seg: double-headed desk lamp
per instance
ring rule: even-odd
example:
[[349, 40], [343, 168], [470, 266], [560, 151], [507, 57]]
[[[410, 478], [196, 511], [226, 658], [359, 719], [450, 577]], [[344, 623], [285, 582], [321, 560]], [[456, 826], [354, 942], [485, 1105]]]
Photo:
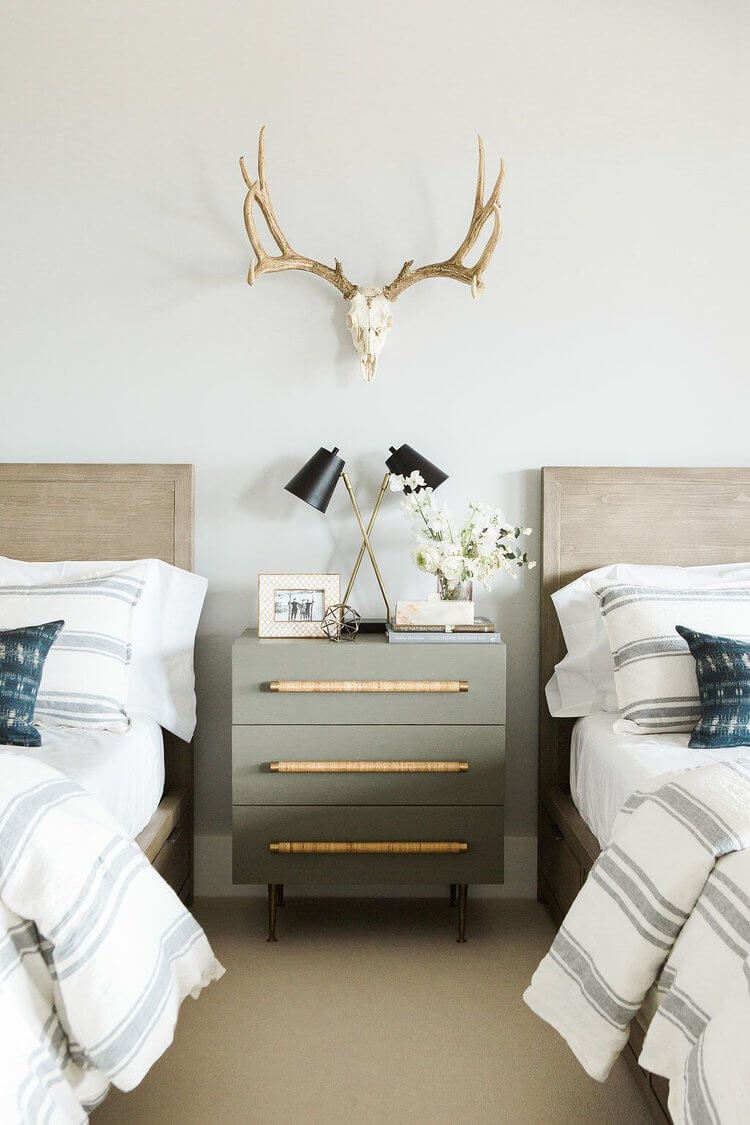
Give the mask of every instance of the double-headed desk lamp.
[[387, 470], [367, 526], [366, 527], [348, 475], [344, 470], [345, 461], [340, 457], [338, 446], [329, 451], [321, 446], [285, 486], [286, 490], [325, 514], [339, 479], [343, 480], [349, 495], [362, 538], [362, 543], [342, 603], [347, 606], [365, 551], [369, 555], [386, 610], [386, 621], [391, 622], [391, 612], [387, 594], [377, 562], [370, 543], [370, 537], [392, 474], [407, 477], [417, 470], [424, 480], [424, 486], [435, 489], [447, 479], [448, 475], [408, 445], [404, 444], [398, 450], [390, 446], [390, 455], [385, 462]]

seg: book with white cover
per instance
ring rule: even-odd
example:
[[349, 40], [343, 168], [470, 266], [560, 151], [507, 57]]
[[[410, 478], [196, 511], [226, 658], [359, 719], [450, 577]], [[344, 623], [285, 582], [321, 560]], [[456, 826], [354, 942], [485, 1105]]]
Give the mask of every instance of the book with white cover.
[[501, 644], [501, 635], [499, 631], [493, 632], [456, 632], [433, 631], [405, 632], [387, 626], [387, 638], [390, 643], [423, 644]]

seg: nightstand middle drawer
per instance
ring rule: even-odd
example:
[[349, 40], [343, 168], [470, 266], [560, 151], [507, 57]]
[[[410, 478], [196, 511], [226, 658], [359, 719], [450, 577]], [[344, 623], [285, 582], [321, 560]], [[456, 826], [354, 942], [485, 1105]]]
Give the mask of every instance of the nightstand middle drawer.
[[358, 726], [250, 725], [233, 727], [233, 805], [334, 805], [433, 804], [490, 805], [503, 804], [505, 727], [496, 725], [444, 726]]

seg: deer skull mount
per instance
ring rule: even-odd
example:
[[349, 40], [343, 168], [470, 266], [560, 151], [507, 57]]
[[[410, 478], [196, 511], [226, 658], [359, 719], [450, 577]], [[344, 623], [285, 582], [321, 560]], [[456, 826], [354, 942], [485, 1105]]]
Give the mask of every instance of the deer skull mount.
[[[244, 159], [240, 157], [240, 166], [247, 189], [244, 205], [245, 227], [256, 258], [249, 267], [248, 284], [252, 285], [259, 274], [292, 270], [301, 270], [313, 273], [334, 285], [350, 304], [347, 316], [347, 325], [358, 353], [363, 376], [368, 383], [374, 378], [378, 359], [393, 321], [391, 304], [405, 289], [426, 278], [445, 277], [470, 285], [473, 298], [477, 298], [484, 288], [482, 276], [491, 259], [502, 232], [500, 214], [500, 196], [504, 175], [504, 165], [501, 160], [498, 177], [488, 198], [484, 201], [485, 156], [483, 141], [479, 138], [479, 162], [475, 198], [467, 235], [452, 257], [413, 269], [413, 260], [406, 261], [393, 281], [381, 288], [356, 286], [346, 278], [339, 260], [335, 260], [333, 267], [299, 254], [293, 249], [280, 228], [273, 209], [265, 171], [264, 127], [260, 130], [258, 146], [258, 179], [253, 181], [248, 174]], [[280, 253], [273, 255], [264, 249], [257, 231], [253, 211], [256, 202]], [[490, 217], [493, 225], [484, 248], [473, 266], [464, 264], [465, 256], [473, 249]]]
[[346, 318], [346, 322], [359, 355], [362, 374], [366, 382], [371, 382], [375, 375], [378, 357], [384, 346], [387, 334], [392, 326], [393, 320], [390, 303], [383, 294], [383, 289], [368, 287], [357, 289], [350, 303], [350, 308]]

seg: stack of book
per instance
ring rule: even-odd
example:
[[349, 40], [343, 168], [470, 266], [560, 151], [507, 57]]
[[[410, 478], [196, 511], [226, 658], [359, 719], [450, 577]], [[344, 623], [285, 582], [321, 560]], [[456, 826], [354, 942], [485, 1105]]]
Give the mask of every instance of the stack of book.
[[387, 626], [387, 638], [390, 643], [443, 643], [474, 644], [501, 643], [501, 634], [487, 618], [479, 616], [470, 624], [443, 625], [415, 624], [399, 624]]

